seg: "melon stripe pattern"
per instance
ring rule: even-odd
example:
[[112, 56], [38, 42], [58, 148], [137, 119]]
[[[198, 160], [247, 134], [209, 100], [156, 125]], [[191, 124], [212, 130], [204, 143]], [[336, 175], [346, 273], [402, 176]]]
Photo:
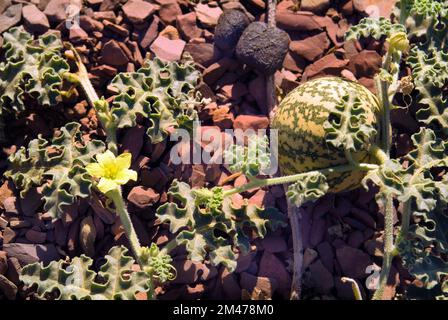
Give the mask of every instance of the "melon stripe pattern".
[[[283, 175], [288, 175], [300, 173], [312, 170], [320, 169], [347, 164], [346, 158], [343, 148], [337, 149], [326, 144], [324, 124], [329, 118], [331, 112], [336, 110], [336, 106], [343, 101], [343, 97], [349, 95], [352, 101], [358, 98], [366, 112], [366, 124], [373, 126], [377, 131], [379, 127], [377, 121], [380, 107], [377, 97], [363, 86], [337, 77], [324, 77], [309, 81], [299, 86], [288, 94], [279, 106], [272, 123], [272, 128], [278, 130], [278, 138], [279, 164]], [[332, 174], [327, 177], [331, 192], [337, 192], [346, 191], [358, 187], [363, 177], [363, 172], [348, 172], [344, 173]], [[375, 141], [371, 141], [369, 145], [366, 144], [362, 150], [352, 155], [355, 160], [361, 162], [370, 162], [368, 151]]]

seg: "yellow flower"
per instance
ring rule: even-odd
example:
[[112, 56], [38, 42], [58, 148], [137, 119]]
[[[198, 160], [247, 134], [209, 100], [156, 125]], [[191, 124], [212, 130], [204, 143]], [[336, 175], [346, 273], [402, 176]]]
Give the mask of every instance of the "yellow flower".
[[97, 186], [100, 191], [105, 194], [110, 191], [117, 190], [120, 185], [124, 185], [130, 180], [137, 181], [137, 172], [129, 169], [131, 162], [132, 155], [129, 153], [124, 153], [116, 157], [111, 151], [107, 150], [105, 153], [96, 155], [97, 163], [92, 163], [86, 166], [87, 171], [92, 177], [101, 178]]

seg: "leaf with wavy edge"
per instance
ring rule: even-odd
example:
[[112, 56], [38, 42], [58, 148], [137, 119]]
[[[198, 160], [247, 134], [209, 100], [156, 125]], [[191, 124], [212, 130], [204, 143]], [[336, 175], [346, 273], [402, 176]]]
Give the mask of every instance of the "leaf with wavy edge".
[[[27, 286], [37, 285], [37, 292], [40, 297], [44, 299], [45, 294], [58, 291], [57, 300], [83, 300], [87, 299], [92, 300], [136, 300], [136, 292], [146, 292], [150, 289], [149, 278], [143, 271], [132, 271], [132, 266], [134, 263], [134, 259], [127, 255], [128, 251], [124, 246], [111, 248], [106, 258], [106, 262], [102, 265], [98, 274], [90, 269], [93, 260], [87, 256], [75, 257], [69, 264], [65, 260], [53, 261], [47, 267], [40, 263], [36, 263], [25, 266], [22, 270], [20, 278]], [[102, 282], [97, 282], [96, 277], [101, 276]]]
[[[416, 112], [417, 119], [423, 123], [446, 135], [448, 134], [448, 114], [446, 110], [447, 101], [444, 97], [446, 93], [445, 85], [448, 80], [448, 57], [446, 44], [448, 40], [448, 3], [445, 1], [428, 0], [424, 1], [415, 1], [409, 0], [404, 2], [404, 8], [398, 8], [396, 14], [404, 14], [404, 23], [408, 31], [409, 38], [414, 44], [411, 49], [407, 62], [412, 67], [412, 74], [415, 88], [418, 93], [416, 102], [420, 105], [420, 109]], [[399, 9], [403, 9], [401, 13]]]
[[248, 178], [254, 177], [260, 174], [269, 167], [271, 163], [268, 137], [266, 135], [260, 136], [257, 134], [253, 134], [248, 137], [247, 147], [237, 144], [232, 144], [228, 149], [224, 151], [224, 155], [225, 163], [229, 165], [229, 170], [234, 173], [241, 172], [245, 174]]
[[244, 254], [250, 251], [250, 241], [254, 233], [258, 237], [262, 238], [267, 234], [267, 226], [274, 230], [286, 225], [284, 216], [274, 208], [261, 209], [251, 204], [244, 202], [241, 208], [235, 208], [229, 197], [224, 197], [220, 211], [216, 206], [209, 207], [204, 200], [197, 201], [197, 190], [191, 189], [188, 184], [175, 180], [168, 192], [173, 201], [165, 204], [158, 208], [157, 217], [163, 222], [170, 222], [170, 232], [176, 232], [180, 231], [176, 238], [178, 245], [185, 244], [190, 258], [196, 261], [203, 261], [209, 253], [212, 263], [222, 263], [228, 268], [233, 271], [236, 266], [232, 248], [237, 248]]
[[393, 24], [389, 19], [382, 17], [378, 19], [372, 18], [363, 18], [358, 24], [353, 26], [346, 32], [345, 38], [348, 42], [348, 40], [358, 40], [362, 38], [371, 37], [379, 41], [382, 37], [389, 37], [393, 34], [400, 32], [406, 32], [404, 26], [400, 24]]
[[40, 186], [44, 183], [43, 193], [45, 202], [44, 209], [48, 211], [54, 219], [64, 217], [64, 208], [73, 204], [77, 197], [85, 198], [90, 195], [92, 180], [86, 171], [84, 166], [93, 161], [94, 155], [104, 152], [106, 144], [97, 140], [90, 141], [84, 144], [79, 123], [70, 123], [60, 129], [60, 135], [54, 137], [50, 142], [40, 137], [31, 141], [28, 148], [23, 147], [9, 158], [10, 166], [5, 176], [13, 181], [19, 190], [22, 197], [33, 187]]
[[36, 40], [21, 27], [9, 29], [11, 30], [3, 34], [4, 40], [3, 50], [5, 51], [6, 62], [0, 63], [0, 102], [3, 109], [12, 109], [16, 111], [23, 111], [26, 107], [24, 103], [25, 97], [33, 97], [41, 106], [49, 106], [57, 104], [60, 94], [60, 90], [62, 83], [62, 75], [69, 71], [69, 66], [63, 57], [61, 57], [62, 41], [54, 34], [46, 34], [40, 37]]
[[376, 137], [377, 132], [375, 128], [367, 123], [367, 117], [365, 108], [362, 105], [359, 98], [354, 98], [350, 95], [346, 95], [331, 113], [328, 120], [324, 124], [326, 144], [339, 150], [342, 149], [355, 153], [364, 150], [366, 146], [370, 146]]
[[306, 202], [311, 201], [315, 201], [317, 200], [326, 194], [329, 188], [325, 175], [318, 173], [309, 173], [305, 177], [290, 185], [286, 194], [289, 200], [296, 206], [300, 206]]
[[156, 58], [152, 60], [147, 60], [141, 69], [136, 72], [118, 74], [113, 80], [109, 87], [118, 93], [114, 98], [111, 110], [117, 124], [118, 128], [122, 128], [135, 126], [138, 115], [149, 119], [150, 125], [147, 133], [153, 143], [161, 142], [166, 136], [168, 128], [172, 127], [176, 128], [181, 127], [186, 128], [191, 127], [191, 122], [197, 119], [197, 114], [193, 107], [199, 103], [194, 91], [199, 78], [199, 74], [190, 62], [180, 66], [177, 62], [164, 62]]

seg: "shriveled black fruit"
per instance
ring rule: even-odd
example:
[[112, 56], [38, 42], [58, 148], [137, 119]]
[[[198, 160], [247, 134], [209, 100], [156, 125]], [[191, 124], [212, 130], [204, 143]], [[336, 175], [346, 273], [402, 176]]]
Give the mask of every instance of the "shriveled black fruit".
[[233, 50], [237, 44], [238, 41], [243, 32], [249, 24], [250, 22], [247, 16], [242, 11], [238, 10], [228, 10], [223, 13], [220, 17], [217, 25], [215, 31], [214, 37], [215, 43], [220, 49], [225, 50]]
[[288, 50], [289, 42], [289, 37], [287, 33], [281, 29], [270, 27], [265, 23], [261, 22], [253, 22], [248, 26], [239, 39], [236, 49], [236, 55], [240, 61], [252, 67], [266, 75], [274, 74], [276, 70], [281, 68], [284, 59]]

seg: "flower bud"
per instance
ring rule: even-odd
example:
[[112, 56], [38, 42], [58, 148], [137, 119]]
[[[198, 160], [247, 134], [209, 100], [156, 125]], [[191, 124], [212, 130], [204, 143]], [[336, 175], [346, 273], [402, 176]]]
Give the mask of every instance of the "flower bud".
[[401, 51], [403, 52], [408, 50], [410, 45], [406, 33], [402, 32], [400, 32], [393, 34], [388, 40], [390, 47], [391, 50], [396, 50]]

